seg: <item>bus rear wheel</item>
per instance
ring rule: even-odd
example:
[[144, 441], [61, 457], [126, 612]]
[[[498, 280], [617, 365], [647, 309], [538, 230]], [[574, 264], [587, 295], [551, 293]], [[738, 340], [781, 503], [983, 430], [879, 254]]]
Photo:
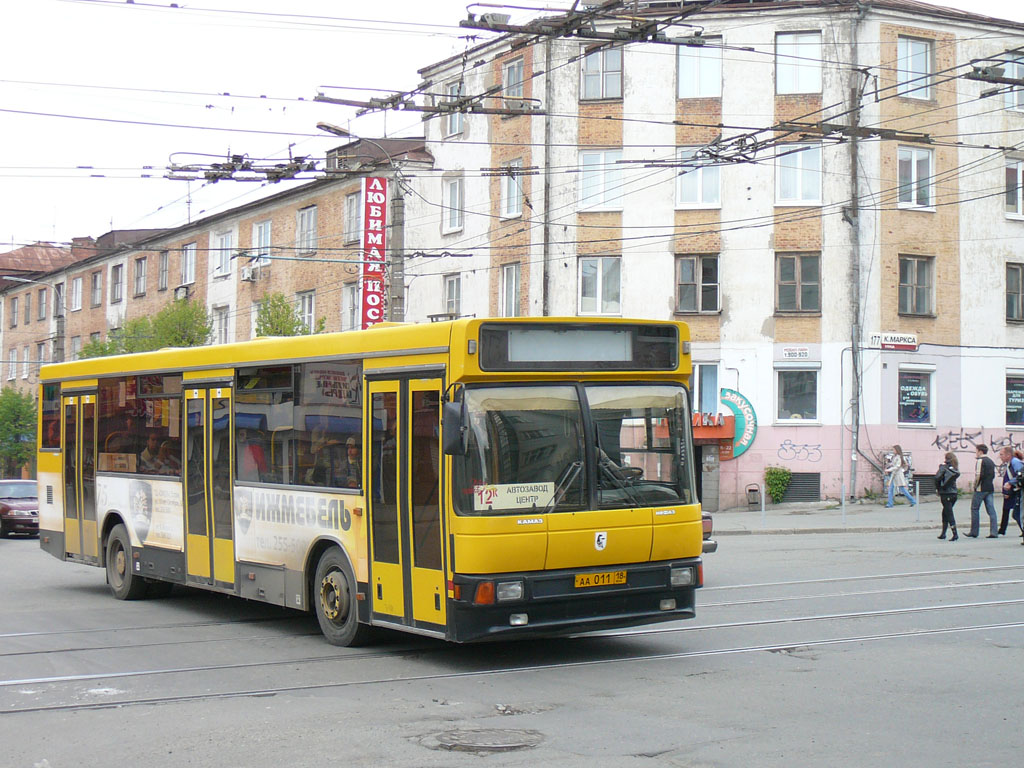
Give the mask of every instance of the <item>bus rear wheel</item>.
[[331, 548], [322, 555], [319, 561], [314, 580], [315, 593], [313, 597], [314, 609], [322, 632], [329, 643], [339, 646], [355, 647], [366, 644], [371, 639], [371, 628], [358, 622], [357, 589], [354, 575], [346, 556], [337, 548]]
[[118, 524], [111, 530], [106, 547], [106, 570], [108, 585], [115, 598], [122, 600], [136, 600], [145, 596], [147, 589], [147, 585], [143, 578], [134, 574], [131, 569], [131, 545], [127, 531], [123, 524]]

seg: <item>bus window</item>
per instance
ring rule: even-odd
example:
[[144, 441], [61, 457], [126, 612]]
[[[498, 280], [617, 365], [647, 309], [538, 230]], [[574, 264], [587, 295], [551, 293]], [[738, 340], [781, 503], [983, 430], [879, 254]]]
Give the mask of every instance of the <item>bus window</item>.
[[417, 567], [439, 570], [442, 566], [440, 544], [440, 508], [438, 498], [439, 476], [439, 442], [438, 429], [440, 414], [440, 394], [436, 391], [413, 391], [412, 396], [412, 437], [410, 451], [414, 562]]
[[103, 379], [98, 383], [98, 469], [102, 471], [135, 473], [180, 478], [182, 462], [181, 427], [181, 376], [152, 375], [141, 377], [132, 376]]
[[40, 447], [44, 449], [60, 449], [60, 386], [55, 384], [44, 384], [41, 389], [42, 413], [42, 423]]

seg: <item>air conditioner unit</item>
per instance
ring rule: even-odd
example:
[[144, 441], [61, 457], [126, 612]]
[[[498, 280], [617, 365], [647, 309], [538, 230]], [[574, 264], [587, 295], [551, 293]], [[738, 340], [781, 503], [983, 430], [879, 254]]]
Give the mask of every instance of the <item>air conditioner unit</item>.
[[255, 282], [256, 278], [256, 270], [251, 266], [241, 266], [240, 279], [244, 282]]
[[189, 295], [189, 285], [183, 285], [176, 288], [174, 292], [174, 296], [176, 300], [184, 300], [188, 299]]

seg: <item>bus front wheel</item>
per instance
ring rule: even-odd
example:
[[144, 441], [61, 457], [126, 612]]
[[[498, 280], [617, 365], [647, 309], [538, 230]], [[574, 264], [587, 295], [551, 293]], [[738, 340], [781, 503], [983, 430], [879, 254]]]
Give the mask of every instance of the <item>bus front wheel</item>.
[[371, 637], [371, 628], [358, 622], [357, 589], [353, 572], [345, 555], [336, 547], [326, 551], [321, 557], [317, 567], [314, 582], [315, 593], [313, 597], [314, 609], [322, 632], [328, 642], [334, 645], [354, 647], [365, 644]]
[[115, 598], [122, 600], [133, 600], [142, 598], [146, 594], [147, 585], [143, 578], [134, 574], [131, 569], [131, 545], [127, 530], [123, 524], [118, 524], [111, 530], [106, 547], [106, 570], [108, 585]]

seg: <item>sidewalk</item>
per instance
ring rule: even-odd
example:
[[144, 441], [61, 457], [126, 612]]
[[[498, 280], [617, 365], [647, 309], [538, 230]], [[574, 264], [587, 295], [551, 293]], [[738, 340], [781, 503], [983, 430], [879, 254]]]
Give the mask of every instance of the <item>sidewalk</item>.
[[[737, 507], [712, 513], [714, 529], [713, 538], [735, 535], [771, 534], [860, 533], [934, 529], [938, 533], [941, 529], [941, 504], [935, 496], [926, 497], [919, 505], [912, 507], [904, 499], [892, 508], [886, 508], [884, 499], [876, 501], [858, 500], [846, 501], [845, 515], [838, 500], [782, 504], [766, 503], [764, 514], [760, 508]], [[970, 529], [970, 495], [958, 500], [954, 511], [961, 533]], [[983, 507], [981, 511], [982, 536], [988, 533], [988, 518]], [[1001, 497], [997, 497], [997, 511], [1001, 509]]]

